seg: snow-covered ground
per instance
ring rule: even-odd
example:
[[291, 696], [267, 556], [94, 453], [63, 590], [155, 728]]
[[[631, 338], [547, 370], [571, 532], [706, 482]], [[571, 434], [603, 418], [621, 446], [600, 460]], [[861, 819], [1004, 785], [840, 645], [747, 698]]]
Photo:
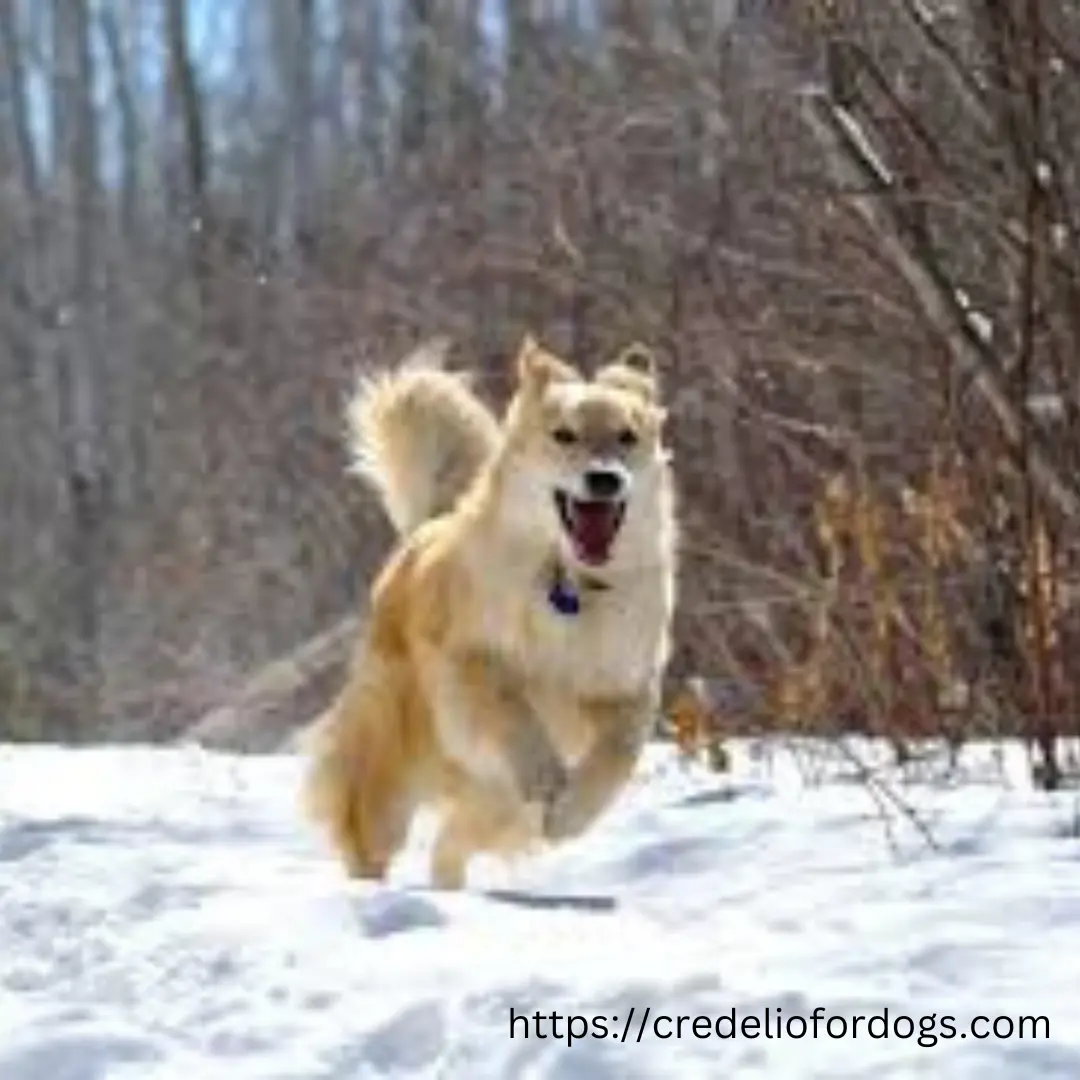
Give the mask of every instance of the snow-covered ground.
[[[926, 1077], [976, 1080], [1080, 1077], [1080, 806], [1075, 795], [1048, 797], [1028, 790], [1019, 753], [1002, 775], [989, 757], [963, 781], [893, 780], [893, 792], [922, 812], [936, 848], [905, 817], [827, 764], [777, 748], [764, 759], [740, 745], [729, 777], [687, 770], [658, 748], [642, 766], [634, 786], [588, 838], [510, 870], [481, 863], [471, 891], [453, 896], [423, 890], [424, 827], [387, 887], [346, 884], [317, 836], [295, 814], [300, 761], [288, 756], [246, 759], [182, 749], [0, 748], [0, 1080], [298, 1080], [368, 1078], [779, 1078]], [[974, 1037], [968, 1025], [979, 1017], [1046, 1016], [1050, 1027], [1008, 1039]], [[577, 906], [528, 906], [482, 893], [489, 886], [600, 898]], [[930, 1015], [936, 1045], [918, 1046], [920, 1019]], [[796, 1037], [817, 1009], [819, 1037]], [[727, 1039], [732, 1014], [745, 1031]]]

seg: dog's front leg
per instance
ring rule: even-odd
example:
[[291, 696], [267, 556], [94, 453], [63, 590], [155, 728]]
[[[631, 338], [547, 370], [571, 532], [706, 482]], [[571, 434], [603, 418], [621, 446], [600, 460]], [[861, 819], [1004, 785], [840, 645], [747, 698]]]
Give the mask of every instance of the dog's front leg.
[[471, 650], [457, 657], [454, 665], [459, 701], [470, 722], [478, 725], [481, 741], [504, 758], [510, 769], [512, 781], [526, 802], [540, 802], [547, 806], [566, 787], [568, 771], [545, 726], [521, 688], [520, 682], [502, 659], [488, 650]]
[[582, 707], [597, 733], [593, 744], [572, 773], [564, 790], [550, 805], [544, 817], [544, 836], [551, 840], [564, 840], [581, 834], [596, 820], [630, 778], [641, 754], [652, 721], [652, 700], [644, 696], [610, 701], [592, 702]]

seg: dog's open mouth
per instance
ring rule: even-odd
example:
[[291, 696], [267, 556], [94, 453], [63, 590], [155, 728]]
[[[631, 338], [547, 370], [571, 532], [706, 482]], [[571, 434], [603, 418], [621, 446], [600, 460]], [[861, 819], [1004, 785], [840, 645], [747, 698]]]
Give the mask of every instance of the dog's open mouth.
[[563, 491], [556, 491], [555, 499], [562, 524], [573, 545], [576, 556], [585, 564], [600, 565], [607, 562], [624, 517], [626, 506], [624, 501], [612, 500], [578, 499]]

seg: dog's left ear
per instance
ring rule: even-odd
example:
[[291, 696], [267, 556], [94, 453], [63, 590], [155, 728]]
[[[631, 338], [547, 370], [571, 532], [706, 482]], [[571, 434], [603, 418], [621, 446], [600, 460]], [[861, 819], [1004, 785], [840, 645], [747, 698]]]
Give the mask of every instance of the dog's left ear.
[[658, 372], [655, 354], [641, 342], [633, 342], [616, 357], [614, 363], [625, 367], [655, 382], [658, 377]]
[[536, 392], [540, 392], [553, 381], [567, 381], [580, 377], [575, 369], [542, 347], [531, 334], [526, 334], [519, 349], [515, 363], [519, 383], [523, 388]]
[[654, 354], [643, 344], [635, 342], [620, 352], [614, 360], [600, 370], [595, 378], [597, 382], [623, 389], [635, 394], [651, 403], [658, 400], [660, 392], [658, 370]]

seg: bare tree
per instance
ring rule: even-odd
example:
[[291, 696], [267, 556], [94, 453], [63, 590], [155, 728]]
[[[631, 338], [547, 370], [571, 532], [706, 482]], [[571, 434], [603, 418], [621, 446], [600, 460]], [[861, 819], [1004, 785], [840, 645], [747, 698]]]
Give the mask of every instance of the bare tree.
[[17, 18], [18, 8], [13, 3], [0, 7], [0, 55], [3, 59], [0, 69], [0, 86], [2, 90], [4, 131], [15, 152], [17, 169], [25, 196], [31, 206], [36, 205], [40, 192], [38, 157], [32, 136], [25, 73], [25, 56], [21, 44]]
[[[120, 218], [123, 231], [129, 243], [135, 240], [140, 218], [139, 204], [141, 195], [141, 159], [144, 139], [133, 71], [133, 50], [127, 43], [117, 10], [111, 5], [102, 7], [98, 16], [111, 70], [113, 91], [119, 116], [121, 168], [120, 193]], [[125, 17], [135, 24], [130, 29], [137, 46], [139, 27], [139, 10], [136, 6], [128, 9]]]
[[[497, 404], [506, 389], [506, 357], [528, 329], [589, 367], [635, 337], [658, 349], [669, 396], [685, 526], [676, 656], [670, 677], [738, 678], [762, 707], [744, 722], [890, 731], [894, 740], [991, 728], [1036, 738], [1053, 781], [1058, 718], [1075, 713], [1077, 510], [1080, 178], [1079, 18], [1064, 0], [951, 4], [637, 3], [258, 3], [252, 0], [29, 4], [0, 4], [0, 244], [0, 448], [6, 517], [0, 529], [0, 690], [51, 721], [59, 696], [101, 702], [79, 722], [163, 737], [197, 712], [226, 704], [247, 673], [351, 618], [389, 539], [376, 507], [343, 476], [339, 403], [357, 365], [388, 362], [430, 333], [450, 334]], [[970, 715], [958, 722], [943, 704], [963, 698]]]
[[69, 672], [94, 717], [100, 621], [99, 593], [103, 570], [102, 540], [108, 480], [101, 454], [102, 421], [100, 391], [103, 384], [98, 317], [98, 276], [100, 208], [97, 129], [93, 107], [94, 73], [91, 49], [89, 9], [85, 0], [59, 0], [53, 5], [52, 114], [55, 204], [62, 216], [54, 240], [53, 281], [55, 304], [54, 352], [57, 430], [60, 437], [67, 543], [64, 551], [65, 607], [72, 631]]
[[401, 93], [400, 144], [401, 152], [407, 156], [420, 152], [431, 132], [433, 110], [435, 106], [435, 59], [437, 44], [434, 6], [431, 0], [405, 0], [401, 7], [401, 36], [405, 53], [405, 72]]
[[196, 237], [203, 235], [200, 229], [190, 229], [191, 222], [202, 222], [207, 210], [207, 191], [209, 164], [204, 113], [198, 81], [188, 39], [186, 0], [165, 0], [165, 40], [168, 63], [166, 114], [170, 121], [167, 137], [173, 139], [171, 124], [174, 117], [178, 119], [179, 139], [177, 166], [183, 184], [172, 210], [184, 224], [185, 232]]

